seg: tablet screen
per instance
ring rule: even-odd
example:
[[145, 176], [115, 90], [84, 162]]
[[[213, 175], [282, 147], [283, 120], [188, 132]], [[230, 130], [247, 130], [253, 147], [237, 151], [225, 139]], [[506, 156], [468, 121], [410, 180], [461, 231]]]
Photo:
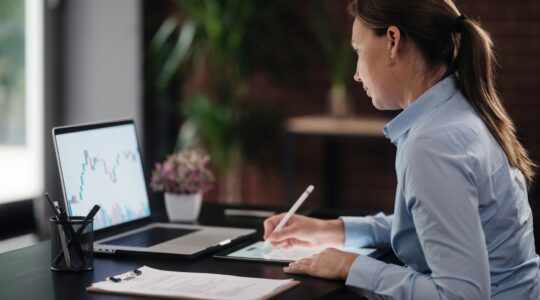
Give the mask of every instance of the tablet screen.
[[[316, 254], [324, 250], [324, 248], [305, 248], [297, 247], [289, 249], [273, 248], [269, 247], [262, 252], [263, 241], [259, 241], [226, 255], [228, 257], [232, 258], [273, 261], [286, 262], [290, 262]], [[376, 249], [370, 248], [359, 248], [355, 249], [347, 249], [344, 251], [352, 252], [368, 256], [376, 251]]]

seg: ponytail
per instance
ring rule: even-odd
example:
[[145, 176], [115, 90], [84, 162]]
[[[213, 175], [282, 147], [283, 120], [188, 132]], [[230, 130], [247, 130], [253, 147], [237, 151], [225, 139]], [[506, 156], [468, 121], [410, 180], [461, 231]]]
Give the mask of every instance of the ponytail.
[[481, 117], [505, 153], [511, 166], [517, 168], [523, 173], [528, 187], [530, 187], [535, 173], [534, 169], [536, 166], [529, 157], [527, 151], [517, 139], [515, 126], [507, 113], [495, 88], [495, 70], [496, 62], [492, 48], [493, 44], [488, 34], [475, 21], [464, 19], [458, 29], [461, 35], [461, 39], [457, 56], [455, 62], [458, 84], [462, 92]]
[[480, 116], [504, 152], [511, 166], [520, 170], [524, 176], [528, 187], [532, 184], [536, 166], [529, 157], [527, 152], [517, 138], [515, 126], [503, 106], [495, 87], [495, 71], [496, 61], [492, 49], [493, 45], [488, 33], [483, 30], [476, 22], [460, 15], [457, 8], [451, 0], [351, 0], [349, 7], [349, 12], [372, 28], [374, 33], [379, 36], [385, 35], [388, 27], [393, 25], [398, 27], [402, 32], [404, 37], [412, 40], [422, 53], [429, 67], [435, 70], [441, 66], [446, 66], [449, 74], [455, 73], [458, 80], [458, 85], [465, 96]]

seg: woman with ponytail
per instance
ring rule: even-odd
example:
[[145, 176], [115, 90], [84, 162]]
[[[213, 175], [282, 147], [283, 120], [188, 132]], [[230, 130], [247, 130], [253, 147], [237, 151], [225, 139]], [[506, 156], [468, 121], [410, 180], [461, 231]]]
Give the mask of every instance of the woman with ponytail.
[[[283, 215], [274, 216], [265, 221], [265, 238], [276, 247], [312, 246], [329, 248], [317, 255], [294, 262], [284, 269], [287, 273], [297, 273], [326, 278], [345, 280], [348, 286], [393, 299], [540, 299], [539, 256], [535, 253], [531, 210], [528, 203], [527, 190], [533, 180], [535, 166], [516, 136], [516, 130], [496, 91], [494, 69], [496, 64], [490, 38], [477, 22], [461, 14], [451, 0], [354, 0], [348, 8], [354, 17], [352, 46], [359, 56], [354, 79], [362, 85], [376, 108], [383, 110], [404, 110], [384, 127], [384, 133], [397, 148], [396, 167], [398, 182], [393, 216], [378, 215], [366, 217], [342, 217], [336, 220], [321, 220], [295, 215], [280, 231], [272, 232]], [[389, 264], [345, 250], [357, 247], [391, 248], [406, 267]]]

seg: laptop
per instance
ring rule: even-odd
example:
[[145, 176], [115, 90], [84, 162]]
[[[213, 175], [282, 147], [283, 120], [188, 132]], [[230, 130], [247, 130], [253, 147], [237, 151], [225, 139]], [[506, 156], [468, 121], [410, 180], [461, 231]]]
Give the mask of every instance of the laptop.
[[194, 257], [221, 248], [228, 244], [249, 238], [256, 233], [255, 229], [201, 226], [196, 225], [152, 222], [147, 186], [143, 170], [142, 157], [137, 137], [135, 123], [131, 120], [116, 121], [54, 128], [52, 132], [64, 197], [65, 206], [69, 216], [85, 216], [96, 203], [102, 207], [94, 218], [94, 252], [113, 254], [167, 254]]

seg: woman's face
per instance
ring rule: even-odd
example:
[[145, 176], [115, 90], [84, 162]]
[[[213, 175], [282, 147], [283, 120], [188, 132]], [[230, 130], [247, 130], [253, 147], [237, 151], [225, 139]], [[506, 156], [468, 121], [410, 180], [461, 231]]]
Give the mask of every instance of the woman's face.
[[353, 24], [352, 33], [352, 46], [356, 53], [358, 58], [354, 80], [362, 84], [367, 94], [372, 100], [373, 105], [380, 110], [393, 110], [402, 108], [402, 94], [400, 94], [399, 85], [400, 80], [397, 74], [396, 66], [392, 64], [391, 53], [392, 41], [386, 36], [376, 36], [373, 31], [356, 18]]

